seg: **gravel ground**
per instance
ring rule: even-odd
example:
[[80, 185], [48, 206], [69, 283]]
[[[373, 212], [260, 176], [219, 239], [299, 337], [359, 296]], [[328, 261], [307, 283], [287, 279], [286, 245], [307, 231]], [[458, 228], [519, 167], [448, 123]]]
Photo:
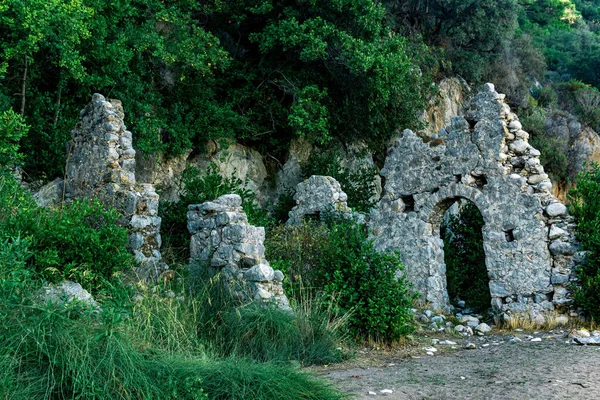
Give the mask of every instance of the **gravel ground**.
[[[359, 351], [356, 357], [342, 364], [317, 369], [317, 373], [335, 383], [338, 387], [360, 399], [386, 398], [397, 399], [600, 399], [600, 347], [568, 345], [564, 333], [556, 332], [536, 332], [531, 334], [517, 333], [522, 342], [510, 343], [514, 335], [510, 334], [465, 338], [449, 337], [437, 339], [455, 341], [456, 345], [432, 344], [432, 339], [422, 337], [408, 349], [400, 351]], [[427, 355], [425, 349], [432, 346], [438, 350], [431, 355]], [[473, 350], [466, 350], [465, 345], [470, 342], [478, 347]], [[531, 342], [535, 337], [543, 340]]]

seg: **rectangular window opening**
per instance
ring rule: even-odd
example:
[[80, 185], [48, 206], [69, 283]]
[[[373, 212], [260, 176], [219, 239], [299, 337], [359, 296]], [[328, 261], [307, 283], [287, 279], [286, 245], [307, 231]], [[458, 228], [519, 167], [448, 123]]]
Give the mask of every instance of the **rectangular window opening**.
[[409, 196], [402, 196], [402, 200], [405, 206], [404, 213], [413, 212], [415, 209], [415, 201], [413, 196], [411, 195]]
[[515, 240], [514, 234], [514, 230], [512, 229], [505, 231], [505, 237], [507, 242], [514, 242]]

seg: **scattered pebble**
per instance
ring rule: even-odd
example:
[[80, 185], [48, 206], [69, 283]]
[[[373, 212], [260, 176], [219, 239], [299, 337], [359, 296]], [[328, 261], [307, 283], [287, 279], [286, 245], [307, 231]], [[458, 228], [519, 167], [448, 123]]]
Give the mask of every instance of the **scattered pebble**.
[[541, 342], [542, 340], [542, 339], [538, 337], [539, 338], [534, 338], [529, 341], [533, 342]]
[[442, 340], [444, 341], [439, 341], [439, 344], [442, 345], [457, 345], [457, 343], [449, 340]]
[[392, 390], [388, 389], [387, 389], [380, 390], [380, 393], [383, 394], [392, 394], [393, 392]]
[[370, 391], [369, 390], [368, 395], [372, 395], [373, 396], [377, 395], [377, 393], [372, 391]]
[[481, 345], [483, 346], [481, 347], [485, 347], [483, 348], [490, 346], [490, 344], [486, 343]]
[[510, 339], [509, 343], [514, 344], [523, 342], [522, 341], [521, 339], [517, 337], [512, 337], [514, 338]]
[[478, 347], [473, 343], [467, 343], [465, 347], [465, 349], [475, 349]]
[[434, 347], [426, 347], [422, 349], [426, 351], [429, 352], [437, 352], [438, 350]]

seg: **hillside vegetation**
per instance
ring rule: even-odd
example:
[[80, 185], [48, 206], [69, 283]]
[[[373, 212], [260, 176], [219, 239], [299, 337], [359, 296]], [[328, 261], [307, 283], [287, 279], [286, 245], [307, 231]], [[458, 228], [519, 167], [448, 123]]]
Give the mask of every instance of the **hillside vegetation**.
[[13, 108], [32, 127], [23, 145], [26, 172], [31, 176], [60, 176], [64, 163], [64, 145], [83, 105], [95, 91], [122, 101], [139, 149], [177, 154], [189, 149], [199, 149], [207, 139], [233, 138], [274, 155], [284, 153], [291, 137], [301, 136], [321, 145], [334, 138], [347, 141], [357, 138], [367, 141], [374, 150], [382, 150], [386, 139], [398, 128], [413, 128], [419, 125], [417, 116], [431, 90], [432, 82], [446, 75], [460, 74], [471, 83], [493, 80], [515, 105], [525, 107], [532, 80], [544, 82], [546, 69], [557, 72], [559, 81], [580, 80], [575, 89], [599, 87], [600, 39], [599, 4], [597, 0], [538, 0], [399, 1], [343, 0], [331, 2], [299, 1], [194, 1], [122, 0], [111, 3], [95, 0], [71, 0], [33, 1], [7, 0], [0, 7], [0, 112]]

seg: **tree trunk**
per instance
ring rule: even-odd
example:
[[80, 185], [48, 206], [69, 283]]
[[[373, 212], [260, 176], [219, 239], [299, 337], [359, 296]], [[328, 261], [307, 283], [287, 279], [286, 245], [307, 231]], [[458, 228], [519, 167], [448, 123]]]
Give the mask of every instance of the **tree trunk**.
[[21, 116], [24, 116], [25, 111], [26, 97], [26, 84], [27, 80], [28, 64], [27, 56], [25, 56], [25, 66], [23, 74], [23, 79], [21, 93], [21, 108], [20, 112]]
[[56, 111], [54, 121], [54, 127], [56, 127], [58, 121], [60, 110], [61, 101], [62, 87], [62, 82], [59, 83], [58, 93], [58, 97], [56, 107]]

